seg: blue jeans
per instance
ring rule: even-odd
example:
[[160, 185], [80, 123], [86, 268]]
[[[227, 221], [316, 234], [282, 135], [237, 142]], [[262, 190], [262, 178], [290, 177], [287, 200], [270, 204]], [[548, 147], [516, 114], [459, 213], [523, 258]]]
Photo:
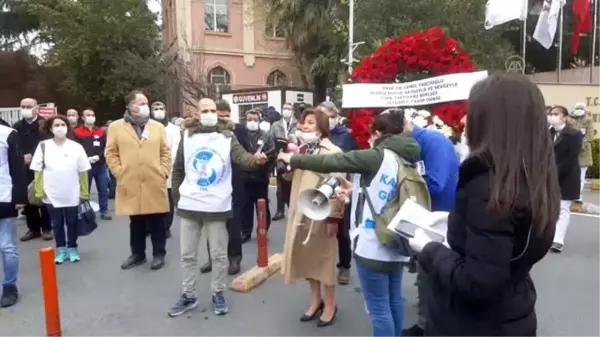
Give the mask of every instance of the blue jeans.
[[46, 204], [47, 209], [52, 222], [54, 237], [57, 248], [67, 247], [70, 248], [77, 248], [77, 237], [78, 239], [77, 231], [78, 211], [78, 207], [66, 207], [56, 208], [49, 204]]
[[356, 267], [362, 290], [363, 295], [372, 323], [373, 336], [401, 336], [401, 331], [403, 327], [403, 309], [402, 286], [402, 268], [388, 272], [379, 272], [357, 261]]
[[0, 253], [2, 256], [4, 278], [3, 285], [16, 285], [19, 266], [19, 254], [17, 246], [17, 233], [16, 229], [15, 218], [5, 218], [0, 220]]
[[88, 185], [91, 191], [92, 178], [94, 180], [97, 188], [99, 200], [100, 213], [104, 213], [108, 212], [108, 200], [109, 178], [107, 172], [107, 168], [106, 164], [102, 163], [103, 164], [93, 164], [91, 169], [88, 173]]

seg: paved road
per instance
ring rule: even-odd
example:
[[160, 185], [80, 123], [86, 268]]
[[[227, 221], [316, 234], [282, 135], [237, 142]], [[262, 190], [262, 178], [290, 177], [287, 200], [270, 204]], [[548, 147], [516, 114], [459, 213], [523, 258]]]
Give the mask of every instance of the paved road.
[[[125, 218], [117, 218], [110, 222], [102, 222], [99, 229], [91, 236], [80, 240], [81, 263], [57, 266], [59, 281], [63, 335], [290, 335], [340, 335], [351, 336], [370, 335], [370, 326], [355, 277], [351, 285], [338, 288], [340, 313], [334, 325], [321, 330], [310, 323], [302, 323], [298, 320], [306, 306], [308, 289], [302, 282], [294, 287], [284, 285], [281, 276], [275, 276], [249, 294], [227, 293], [231, 313], [222, 317], [215, 317], [210, 310], [209, 276], [202, 274], [199, 284], [200, 306], [188, 315], [172, 319], [167, 317], [166, 311], [179, 295], [180, 285], [178, 226], [173, 229], [174, 237], [168, 241], [167, 265], [163, 270], [152, 272], [147, 265], [128, 271], [120, 271], [120, 262], [129, 255], [127, 222]], [[549, 255], [532, 270], [538, 291], [538, 303], [539, 335], [599, 335], [599, 219], [594, 217], [573, 216], [564, 253]], [[37, 249], [49, 244], [37, 241], [21, 245], [21, 269], [19, 286], [22, 295], [21, 302], [13, 308], [0, 310], [0, 335], [44, 335], [44, 319]], [[415, 309], [416, 292], [413, 275], [407, 275], [403, 286], [406, 300], [406, 326], [415, 323]], [[279, 252], [282, 246], [285, 227], [283, 221], [272, 224], [269, 253]], [[256, 241], [252, 240], [244, 246], [243, 268], [248, 269], [256, 262]], [[598, 201], [598, 195], [589, 194], [586, 198]], [[26, 230], [23, 224], [19, 229], [20, 235]]]

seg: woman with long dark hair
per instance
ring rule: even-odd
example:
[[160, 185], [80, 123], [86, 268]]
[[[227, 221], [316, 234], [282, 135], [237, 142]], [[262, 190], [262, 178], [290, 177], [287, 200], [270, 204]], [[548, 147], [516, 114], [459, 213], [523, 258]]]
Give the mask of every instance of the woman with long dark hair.
[[535, 311], [536, 291], [529, 273], [532, 267], [546, 255], [553, 241], [556, 221], [559, 215], [560, 195], [552, 141], [548, 129], [544, 99], [538, 87], [523, 75], [491, 75], [473, 87], [469, 98], [467, 118], [467, 139], [471, 154], [461, 165], [455, 206], [449, 217], [447, 237], [447, 245], [431, 241], [423, 231], [418, 231], [410, 243], [412, 248], [420, 252], [417, 259], [431, 280], [432, 292], [428, 306], [429, 320], [425, 330], [425, 335], [503, 335], [526, 336], [536, 335], [537, 323]]

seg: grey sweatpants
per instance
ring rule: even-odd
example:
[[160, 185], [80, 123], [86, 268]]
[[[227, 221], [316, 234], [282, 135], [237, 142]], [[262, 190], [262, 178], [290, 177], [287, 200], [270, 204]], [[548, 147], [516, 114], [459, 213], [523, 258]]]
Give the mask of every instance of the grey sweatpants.
[[213, 294], [222, 291], [226, 290], [226, 280], [228, 264], [227, 254], [228, 234], [225, 220], [209, 221], [196, 221], [182, 217], [180, 222], [181, 232], [180, 237], [181, 253], [182, 283], [183, 293], [191, 297], [196, 297], [196, 286], [199, 273], [199, 269], [198, 256], [201, 243], [201, 235], [203, 227], [206, 234], [210, 248], [210, 258], [212, 263], [211, 284], [211, 290]]

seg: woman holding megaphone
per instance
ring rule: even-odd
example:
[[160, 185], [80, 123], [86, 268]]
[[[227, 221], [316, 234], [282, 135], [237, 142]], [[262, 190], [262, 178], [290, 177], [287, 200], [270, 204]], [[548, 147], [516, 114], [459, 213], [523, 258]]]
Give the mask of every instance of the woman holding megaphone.
[[[290, 197], [290, 206], [284, 248], [284, 256], [282, 270], [287, 284], [292, 284], [298, 279], [306, 279], [310, 286], [311, 294], [308, 308], [300, 320], [305, 322], [317, 319], [317, 326], [324, 327], [332, 324], [337, 310], [335, 297], [337, 250], [337, 227], [344, 214], [345, 204], [343, 200], [330, 200], [330, 214], [323, 220], [313, 220], [303, 214], [299, 207], [299, 198], [302, 192], [318, 187], [324, 179], [320, 174], [307, 170], [294, 170], [291, 174], [292, 183]], [[302, 127], [298, 134], [301, 144], [299, 151], [306, 154], [330, 154], [342, 151], [329, 140], [329, 120], [327, 115], [319, 110], [307, 109], [300, 116], [299, 123]]]

